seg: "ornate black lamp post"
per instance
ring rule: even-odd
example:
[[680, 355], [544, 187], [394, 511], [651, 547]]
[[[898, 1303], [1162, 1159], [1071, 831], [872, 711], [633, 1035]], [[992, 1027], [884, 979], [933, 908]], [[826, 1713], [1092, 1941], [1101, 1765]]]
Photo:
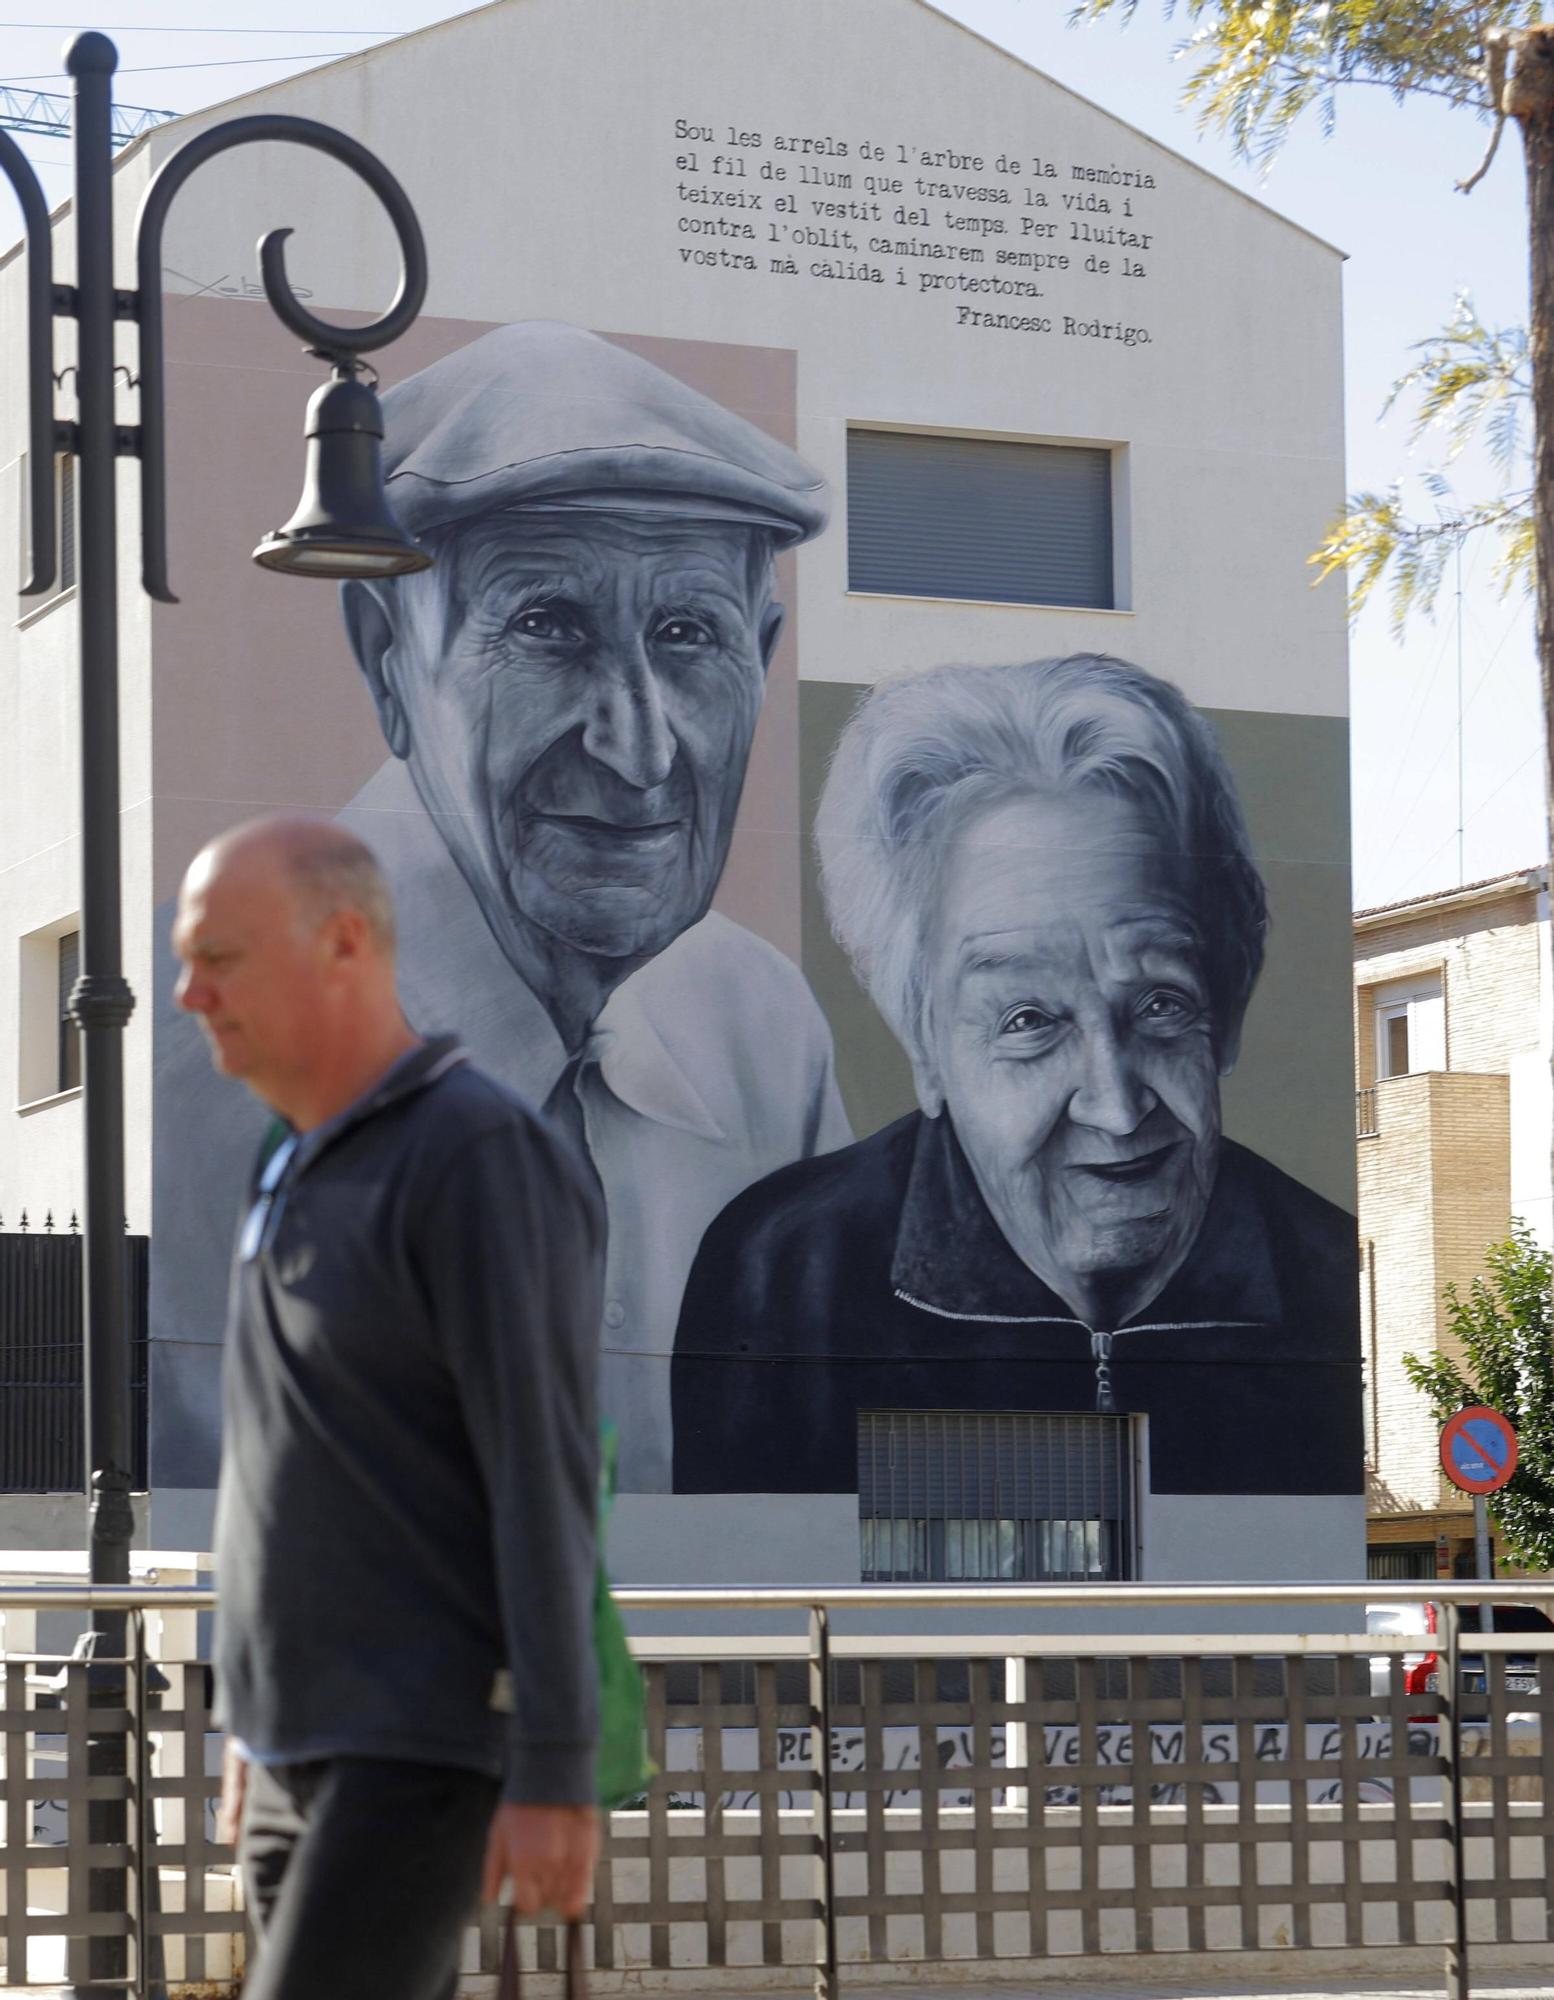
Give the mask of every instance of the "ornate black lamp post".
[[[136, 290], [116, 289], [114, 279], [110, 112], [117, 49], [103, 34], [88, 31], [71, 41], [64, 60], [74, 82], [76, 283], [55, 283], [48, 209], [31, 165], [10, 135], [0, 129], [0, 164], [22, 207], [27, 245], [30, 569], [24, 597], [48, 591], [56, 572], [55, 460], [68, 454], [77, 461], [82, 833], [81, 973], [69, 1003], [82, 1032], [85, 1136], [85, 1358], [90, 1577], [94, 1585], [126, 1584], [132, 1538], [129, 1327], [124, 1227], [123, 1033], [135, 1001], [122, 972], [115, 462], [126, 455], [141, 462], [144, 589], [161, 602], [175, 601], [167, 584], [161, 242], [168, 207], [191, 173], [213, 155], [252, 141], [291, 141], [327, 154], [351, 168], [381, 200], [398, 234], [402, 268], [396, 297], [381, 319], [358, 329], [335, 328], [302, 308], [285, 277], [283, 228], [259, 245], [264, 290], [275, 314], [332, 372], [309, 406], [307, 481], [292, 522], [266, 535], [254, 557], [269, 568], [319, 577], [388, 575], [426, 566], [430, 559], [394, 522], [382, 483], [378, 400], [361, 373], [360, 355], [402, 335], [419, 312], [426, 288], [426, 251], [417, 218], [395, 177], [362, 145], [324, 124], [290, 116], [251, 116], [222, 123], [189, 140], [161, 166], [144, 195], [136, 225]], [[119, 424], [115, 404], [115, 329], [121, 321], [138, 326], [139, 423]], [[54, 417], [54, 319], [76, 321], [76, 419]], [[122, 1983], [119, 1940], [93, 1940], [92, 1977]], [[99, 1654], [123, 1660], [122, 1613], [94, 1617]], [[122, 1909], [123, 1874], [96, 1870], [93, 1906]], [[93, 1843], [124, 1841], [124, 1807], [114, 1802], [116, 1828], [94, 1807]], [[106, 1776], [116, 1749], [122, 1773], [123, 1737], [94, 1744], [93, 1771]]]

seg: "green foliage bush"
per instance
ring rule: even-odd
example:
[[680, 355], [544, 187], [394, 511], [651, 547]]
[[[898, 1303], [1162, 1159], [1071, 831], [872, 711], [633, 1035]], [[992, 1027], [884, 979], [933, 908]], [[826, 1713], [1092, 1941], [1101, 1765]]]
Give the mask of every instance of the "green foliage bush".
[[1434, 1414], [1442, 1423], [1463, 1406], [1482, 1403], [1501, 1411], [1518, 1430], [1518, 1469], [1507, 1486], [1488, 1499], [1489, 1511], [1499, 1527], [1505, 1552], [1512, 1560], [1529, 1569], [1554, 1569], [1554, 1350], [1551, 1346], [1551, 1283], [1554, 1261], [1523, 1223], [1513, 1222], [1510, 1237], [1486, 1251], [1484, 1274], [1473, 1281], [1464, 1297], [1454, 1285], [1445, 1290], [1450, 1330], [1460, 1348], [1460, 1361], [1446, 1354], [1402, 1357], [1409, 1380], [1428, 1397]]

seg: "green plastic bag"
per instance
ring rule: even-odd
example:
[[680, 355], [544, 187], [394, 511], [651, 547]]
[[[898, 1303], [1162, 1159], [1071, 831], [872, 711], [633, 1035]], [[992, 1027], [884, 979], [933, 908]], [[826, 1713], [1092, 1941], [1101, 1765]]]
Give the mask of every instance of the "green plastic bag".
[[624, 1622], [611, 1592], [602, 1552], [614, 1496], [618, 1442], [614, 1426], [605, 1425], [602, 1434], [599, 1516], [599, 1558], [596, 1570], [593, 1630], [599, 1689], [599, 1734], [596, 1787], [599, 1806], [608, 1809], [642, 1796], [656, 1768], [647, 1754], [645, 1726], [645, 1695], [641, 1672], [630, 1652]]

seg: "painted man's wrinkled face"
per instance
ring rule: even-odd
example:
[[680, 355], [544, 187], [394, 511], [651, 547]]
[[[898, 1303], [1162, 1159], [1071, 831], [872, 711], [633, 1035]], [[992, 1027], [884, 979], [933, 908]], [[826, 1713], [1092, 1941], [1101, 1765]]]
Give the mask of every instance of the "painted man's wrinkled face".
[[918, 1066], [926, 1100], [944, 1102], [985, 1199], [1011, 1246], [1082, 1318], [1134, 1312], [1162, 1287], [1198, 1235], [1215, 1177], [1220, 1138], [1217, 1044], [1187, 863], [1161, 851], [1160, 825], [1118, 798], [1092, 793], [1019, 796], [985, 808], [966, 820], [947, 859], [928, 939], [930, 985], [928, 1046]]
[[724, 864], [781, 613], [752, 582], [751, 531], [678, 518], [526, 511], [493, 517], [468, 527], [416, 588], [441, 592], [438, 641], [428, 644], [425, 617], [404, 623], [388, 653], [384, 678], [402, 714], [407, 756], [419, 791], [501, 942], [512, 926], [529, 927], [574, 950], [611, 959], [656, 954], [707, 912]]

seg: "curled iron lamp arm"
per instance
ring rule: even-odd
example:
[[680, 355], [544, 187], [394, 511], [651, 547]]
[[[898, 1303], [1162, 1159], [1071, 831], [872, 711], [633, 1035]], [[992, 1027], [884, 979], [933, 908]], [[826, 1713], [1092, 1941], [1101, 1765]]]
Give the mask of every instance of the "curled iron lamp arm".
[[427, 285], [427, 258], [420, 224], [401, 185], [377, 157], [354, 139], [320, 122], [286, 115], [261, 115], [227, 121], [192, 138], [161, 165], [142, 198], [136, 224], [137, 314], [140, 331], [140, 442], [143, 540], [142, 581], [147, 594], [159, 602], [176, 602], [167, 578], [165, 427], [165, 371], [161, 269], [162, 234], [168, 209], [181, 186], [203, 162], [240, 144], [277, 141], [296, 143], [329, 155], [355, 172], [380, 200], [395, 228], [401, 255], [400, 281], [393, 302], [379, 319], [358, 328], [337, 327], [307, 311], [294, 294], [286, 274], [284, 244], [292, 231], [284, 228], [266, 233], [259, 246], [262, 281], [269, 304], [279, 320], [321, 358], [347, 366], [359, 355], [392, 342], [408, 329], [420, 311]]
[[57, 561], [55, 503], [53, 392], [53, 324], [54, 306], [52, 234], [47, 204], [33, 168], [9, 132], [0, 128], [0, 170], [10, 182], [23, 213], [27, 262], [26, 294], [29, 446], [30, 573], [19, 594], [30, 597], [47, 591], [55, 580]]

